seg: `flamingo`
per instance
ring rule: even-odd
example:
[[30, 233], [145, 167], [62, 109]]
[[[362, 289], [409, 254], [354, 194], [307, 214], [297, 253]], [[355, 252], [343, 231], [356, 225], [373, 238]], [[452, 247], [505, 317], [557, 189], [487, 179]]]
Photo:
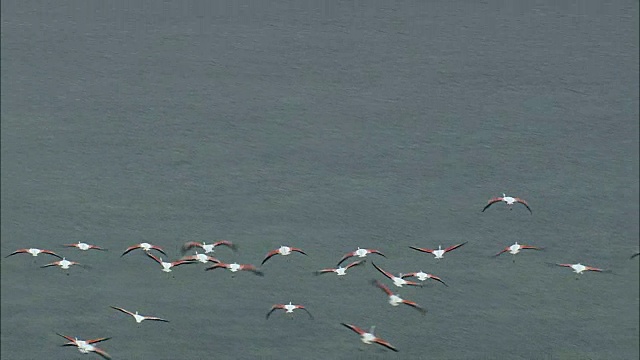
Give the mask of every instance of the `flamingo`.
[[418, 271], [420, 272], [415, 272], [404, 274], [401, 275], [401, 278], [412, 277], [416, 277], [421, 281], [425, 281], [428, 279], [432, 279], [439, 282], [448, 287], [448, 285], [440, 278], [439, 277], [432, 274], [426, 273], [422, 271]]
[[79, 242], [75, 244], [65, 244], [62, 246], [69, 247], [75, 247], [83, 251], [86, 251], [91, 249], [100, 250], [107, 250], [98, 246], [89, 244], [83, 242]]
[[78, 262], [65, 260], [67, 259], [63, 257], [63, 259], [58, 261], [54, 262], [41, 266], [41, 268], [43, 268], [53, 266], [58, 266], [62, 269], [68, 269], [73, 265], [80, 265]]
[[163, 250], [161, 247], [144, 242], [128, 247], [125, 251], [121, 256], [121, 257], [133, 250], [136, 249], [141, 249], [145, 251], [145, 252], [149, 252], [152, 249], [156, 250], [160, 252], [164, 255], [167, 256], [167, 255]]
[[21, 253], [26, 253], [30, 254], [34, 257], [35, 257], [42, 253], [47, 254], [49, 254], [59, 258], [62, 259], [62, 257], [52, 251], [43, 249], [33, 248], [26, 248], [22, 249], [18, 249], [5, 257], [7, 258], [13, 255]]
[[196, 241], [187, 242], [183, 245], [182, 250], [184, 252], [194, 247], [202, 248], [205, 252], [205, 254], [210, 253], [215, 251], [214, 248], [221, 245], [225, 245], [235, 251], [237, 250], [237, 246], [230, 241], [226, 240], [222, 240], [209, 244], [202, 242], [194, 242]]
[[249, 264], [227, 263], [219, 262], [212, 266], [205, 269], [205, 271], [214, 270], [218, 268], [225, 268], [234, 273], [241, 270], [250, 271], [259, 276], [263, 276], [263, 273], [257, 269], [254, 265]]
[[417, 286], [422, 287], [422, 284], [411, 281], [406, 280], [401, 277], [397, 277], [379, 267], [372, 262], [372, 264], [374, 267], [388, 278], [392, 280], [395, 286], [400, 287], [404, 285]]
[[438, 249], [433, 249], [408, 246], [412, 249], [423, 252], [430, 253], [434, 255], [436, 259], [442, 259], [444, 254], [448, 252], [456, 249], [466, 244], [468, 242], [464, 242], [459, 244], [448, 247], [444, 249], [441, 248], [441, 245], [439, 245]]
[[303, 254], [303, 255], [307, 255], [305, 252], [298, 248], [285, 246], [282, 246], [277, 249], [271, 251], [267, 253], [264, 259], [261, 264], [262, 265], [263, 264], [272, 257], [277, 254], [279, 254], [285, 256], [290, 254], [294, 252], [297, 252]]
[[147, 255], [162, 266], [162, 271], [168, 273], [172, 271], [172, 268], [183, 264], [194, 263], [194, 261], [190, 260], [179, 260], [172, 262], [166, 262], [154, 255], [149, 252], [146, 252]]
[[368, 332], [354, 325], [345, 323], [340, 323], [344, 326], [359, 334], [363, 343], [368, 344], [376, 343], [385, 347], [393, 351], [398, 352], [398, 350], [385, 340], [374, 335], [375, 326], [372, 326]]
[[331, 268], [327, 268], [314, 272], [315, 275], [325, 274], [326, 273], [335, 272], [338, 276], [342, 276], [346, 275], [346, 270], [354, 266], [360, 265], [367, 260], [362, 260], [356, 261], [350, 264], [345, 267]]
[[508, 251], [509, 252], [514, 255], [519, 253], [521, 250], [526, 249], [542, 250], [543, 248], [538, 247], [534, 246], [524, 245], [518, 244], [518, 242], [515, 242], [514, 244], [503, 249], [503, 250], [493, 256], [498, 256]]
[[103, 350], [93, 345], [93, 344], [111, 339], [109, 338], [99, 338], [88, 340], [82, 340], [68, 336], [57, 333], [56, 334], [70, 341], [60, 346], [76, 346], [79, 352], [86, 354], [90, 352], [94, 352], [106, 359], [111, 359], [110, 355]]
[[424, 315], [427, 311], [415, 302], [403, 299], [398, 295], [393, 293], [388, 287], [374, 279], [373, 284], [385, 292], [388, 296], [388, 302], [393, 306], [397, 306], [401, 304], [405, 304], [410, 306], [420, 311]]
[[180, 259], [180, 260], [189, 261], [198, 261], [202, 263], [206, 263], [210, 262], [219, 263], [220, 261], [214, 257], [203, 254], [196, 251], [195, 255], [186, 256]]
[[148, 316], [140, 315], [137, 310], [133, 313], [120, 307], [110, 306], [112, 308], [116, 310], [120, 311], [133, 317], [137, 323], [140, 323], [145, 320], [149, 320], [165, 322], [169, 322], [170, 321], [162, 318], [152, 316]]
[[289, 304], [277, 304], [273, 305], [269, 312], [266, 315], [267, 320], [275, 310], [281, 309], [285, 310], [285, 313], [293, 313], [294, 309], [299, 309], [304, 310], [308, 314], [311, 319], [313, 319], [313, 317], [309, 311], [302, 305], [296, 305], [292, 304], [292, 302], [287, 303]]
[[558, 263], [555, 265], [566, 267], [573, 269], [574, 273], [581, 274], [586, 271], [604, 272], [605, 270], [598, 268], [584, 265], [579, 263], [575, 264], [562, 264]]
[[490, 199], [487, 204], [483, 209], [482, 212], [483, 212], [489, 207], [493, 204], [501, 201], [506, 203], [508, 207], [512, 210], [512, 206], [513, 204], [518, 203], [522, 204], [532, 213], [531, 209], [526, 201], [520, 198], [516, 197], [507, 196], [503, 193], [502, 197], [495, 197]]
[[357, 256], [361, 258], [365, 257], [369, 254], [377, 254], [386, 257], [383, 253], [378, 250], [374, 249], [366, 249], [358, 247], [355, 251], [350, 252], [344, 255], [340, 260], [337, 265], [339, 266], [342, 262], [351, 257]]

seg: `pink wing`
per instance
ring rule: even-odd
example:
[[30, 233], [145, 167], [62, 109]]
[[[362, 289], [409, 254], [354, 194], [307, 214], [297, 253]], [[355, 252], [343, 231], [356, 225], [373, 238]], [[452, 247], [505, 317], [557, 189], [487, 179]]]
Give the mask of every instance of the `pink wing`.
[[216, 264], [210, 267], [206, 268], [205, 267], [205, 271], [212, 270], [219, 268], [228, 268], [229, 266], [230, 265], [225, 263], [219, 262], [221, 263], [216, 263]]
[[277, 254], [279, 254], [279, 249], [275, 249], [277, 250], [273, 250], [269, 252], [268, 252], [261, 264], [261, 265], [263, 264], [272, 257]]
[[302, 254], [307, 255], [306, 253], [299, 248], [295, 248], [291, 247], [290, 250], [293, 251], [298, 252]]
[[434, 249], [424, 248], [416, 247], [412, 246], [408, 246], [412, 249], [423, 252], [428, 253], [433, 253], [434, 251]]
[[235, 251], [237, 248], [237, 246], [230, 241], [226, 240], [221, 240], [216, 242], [212, 245], [215, 247], [220, 245], [224, 245], [229, 247]]
[[139, 246], [141, 245], [137, 244], [132, 246], [131, 246], [126, 249], [121, 256], [121, 257], [133, 250], [141, 247]]
[[393, 292], [387, 287], [383, 284], [376, 280], [374, 280], [373, 283], [376, 286], [381, 289], [389, 296], [393, 295]]
[[423, 314], [425, 314], [427, 311], [416, 303], [416, 302], [403, 299], [402, 301], [403, 303], [412, 307], [418, 310]]
[[337, 265], [340, 266], [340, 264], [346, 260], [347, 259], [356, 255], [355, 252], [356, 251], [345, 254], [342, 258], [341, 258]]
[[162, 264], [162, 261], [157, 257], [149, 252], [145, 252], [147, 255], [157, 262], [157, 263]]
[[382, 273], [388, 278], [392, 280], [396, 277], [392, 275], [392, 274], [380, 268], [372, 262], [372, 264], [376, 269]]
[[[362, 259], [364, 260], [360, 260], [352, 263], [346, 266], [345, 269], [348, 269], [354, 266], [356, 266], [364, 262], [366, 260]], [[334, 270], [333, 268], [332, 270]]]
[[524, 200], [520, 198], [515, 198], [515, 201], [524, 205], [530, 212], [531, 214], [532, 212], [532, 211], [527, 202]]
[[99, 338], [88, 340], [85, 341], [89, 344], [91, 344], [108, 340], [111, 338], [109, 337], [105, 337], [103, 338]]
[[101, 356], [106, 359], [111, 359], [110, 355], [103, 350], [99, 348], [96, 347], [95, 346], [93, 351]]
[[465, 242], [463, 243], [451, 246], [445, 249], [445, 252], [448, 252], [458, 248], [466, 244], [468, 242]]
[[491, 198], [488, 202], [487, 205], [483, 208], [482, 212], [483, 212], [494, 203], [502, 201], [504, 199], [501, 197], [493, 197], [495, 198]]
[[376, 337], [373, 341], [383, 346], [384, 346], [393, 351], [397, 352], [399, 351], [388, 342], [380, 338]]
[[340, 323], [344, 326], [361, 335], [367, 332], [358, 327], [354, 325], [344, 323]]

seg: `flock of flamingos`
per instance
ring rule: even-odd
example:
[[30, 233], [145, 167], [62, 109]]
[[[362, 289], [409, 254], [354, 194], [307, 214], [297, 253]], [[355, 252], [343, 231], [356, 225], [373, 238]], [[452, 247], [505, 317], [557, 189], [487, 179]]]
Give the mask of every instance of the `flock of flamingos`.
[[[137, 249], [143, 250], [147, 256], [160, 265], [163, 272], [170, 273], [173, 268], [184, 264], [199, 263], [214, 264], [204, 270], [226, 269], [231, 272], [248, 271], [260, 276], [264, 275], [258, 267], [252, 264], [225, 263], [210, 255], [216, 246], [227, 246], [235, 251], [236, 245], [230, 241], [222, 240], [210, 244], [198, 242], [188, 242], [183, 245], [183, 253], [194, 248], [201, 249], [203, 253], [197, 251], [193, 254], [169, 263], [153, 253], [153, 251], [167, 256], [162, 247], [144, 242], [128, 247], [121, 256]], [[439, 277], [422, 271], [402, 274], [396, 276], [372, 262], [373, 266], [397, 287], [407, 286], [422, 286], [421, 282], [429, 279], [448, 285]], [[316, 271], [316, 275], [334, 273], [338, 276], [344, 276], [350, 268], [360, 265], [366, 260], [361, 259], [342, 266], [347, 259], [354, 257], [363, 258], [370, 254], [374, 254], [385, 257], [383, 253], [375, 249], [358, 248], [354, 251], [346, 254], [340, 259], [335, 268], [327, 268]], [[68, 341], [60, 346], [75, 346], [82, 353], [94, 352], [107, 359], [111, 358], [107, 352], [93, 345], [111, 338], [107, 337], [85, 340], [75, 337], [59, 334]], [[41, 266], [45, 267], [58, 266], [65, 271], [74, 265], [83, 266], [76, 261], [70, 261], [50, 250], [34, 248], [17, 249], [6, 257], [22, 253], [29, 254], [35, 257], [41, 254], [48, 254], [61, 259]], [[340, 323], [359, 335], [362, 342], [366, 344], [376, 343], [393, 351], [399, 351], [391, 343], [374, 334], [374, 326], [367, 331], [353, 324]], [[405, 304], [414, 308], [423, 314], [427, 311], [415, 302], [402, 298], [378, 280], [371, 282], [388, 296], [388, 302], [393, 306]], [[493, 204], [503, 202], [510, 208], [515, 204], [521, 204], [532, 214], [531, 208], [524, 199], [504, 195], [490, 199], [482, 210], [483, 212]], [[274, 311], [282, 310], [286, 313], [293, 313], [295, 309], [305, 311], [309, 317], [314, 318], [304, 305], [288, 303], [289, 304], [274, 304], [265, 316], [269, 318]], [[445, 254], [466, 244], [466, 242], [443, 248], [433, 249], [417, 247], [409, 247], [415, 250], [432, 254], [437, 259], [442, 259]], [[301, 248], [282, 246], [267, 253], [261, 265], [276, 255], [289, 255], [295, 252], [307, 255]], [[137, 323], [147, 320], [167, 322], [169, 321], [159, 317], [144, 315], [115, 306], [110, 307], [115, 310], [131, 316]], [[603, 272], [607, 270], [578, 263], [558, 263], [554, 265], [570, 268], [579, 275], [587, 271]], [[538, 247], [516, 243], [499, 251], [495, 256], [508, 252], [514, 255], [525, 249], [542, 250]], [[82, 242], [71, 244], [65, 244], [66, 247], [74, 247], [82, 251], [93, 250], [105, 250], [104, 248]], [[636, 252], [630, 258], [638, 257], [640, 252]], [[413, 277], [420, 282], [406, 280]]]

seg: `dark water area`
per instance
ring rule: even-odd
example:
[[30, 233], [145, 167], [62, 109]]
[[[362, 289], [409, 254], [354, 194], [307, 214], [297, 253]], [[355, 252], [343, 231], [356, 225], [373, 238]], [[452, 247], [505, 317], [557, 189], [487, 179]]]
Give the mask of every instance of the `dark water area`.
[[[1, 11], [1, 355], [2, 359], [99, 359], [62, 345], [65, 341], [55, 332], [83, 339], [113, 337], [99, 345], [115, 359], [636, 359], [640, 356], [639, 303], [639, 258], [629, 259], [639, 249], [639, 41], [638, 2], [512, 2], [430, 1], [306, 2], [289, 1], [97, 2], [3, 1]], [[231, 239], [239, 249], [216, 248], [215, 256], [224, 261], [259, 264], [267, 252], [284, 244], [301, 248], [309, 255], [275, 256], [262, 266], [263, 278], [247, 272], [204, 271], [205, 264], [181, 265], [168, 275], [139, 249], [120, 257], [128, 246], [145, 241], [164, 247], [171, 261], [180, 257], [183, 242]], [[347, 276], [313, 275], [315, 270], [334, 266], [342, 255], [359, 247], [379, 249], [387, 258], [370, 254], [364, 266], [350, 268]], [[395, 287], [370, 262], [395, 274], [421, 270], [440, 276], [450, 287], [428, 280], [423, 288]], [[47, 248], [88, 267], [42, 268], [53, 256], [8, 255], [18, 248]], [[385, 294], [370, 283], [375, 278], [429, 310], [424, 317], [408, 306], [390, 307]], [[341, 321], [370, 329], [399, 349], [398, 354], [377, 345], [365, 345]], [[481, 212], [488, 199], [504, 193], [526, 199], [533, 211], [497, 204]], [[315, 318], [300, 312], [265, 315], [274, 303], [303, 303]], [[169, 323], [145, 321], [139, 325], [110, 305], [165, 318]], [[469, 241], [440, 259], [408, 248], [448, 246]], [[578, 274], [552, 263], [582, 263], [612, 271]], [[516, 241], [545, 250], [490, 256]], [[86, 251], [61, 246], [80, 241], [103, 246], [109, 251]]]

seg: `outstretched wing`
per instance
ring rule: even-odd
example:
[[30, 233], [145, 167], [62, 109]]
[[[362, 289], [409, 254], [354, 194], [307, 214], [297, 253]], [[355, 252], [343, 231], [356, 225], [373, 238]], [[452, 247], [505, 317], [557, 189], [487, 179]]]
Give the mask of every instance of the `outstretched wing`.
[[271, 250], [273, 251], [268, 252], [261, 264], [262, 265], [268, 260], [275, 255], [279, 253], [279, 250], [277, 249], [275, 250]]
[[424, 248], [416, 247], [412, 246], [408, 246], [412, 249], [423, 252], [428, 253], [433, 253], [434, 251], [434, 249]]
[[462, 243], [448, 247], [445, 250], [445, 252], [448, 252], [458, 248], [466, 244], [468, 242], [463, 242], [465, 243]]
[[527, 202], [524, 200], [520, 198], [515, 198], [515, 201], [524, 205], [530, 212], [531, 214], [532, 212], [532, 211]]
[[364, 330], [354, 325], [344, 323], [340, 323], [344, 326], [361, 335], [367, 332], [364, 331]]
[[376, 337], [373, 341], [393, 351], [397, 352], [399, 351], [388, 342], [382, 339]]
[[491, 198], [485, 206], [482, 211], [483, 212], [489, 207], [493, 204], [497, 202], [502, 201], [502, 197], [493, 197], [495, 198]]

